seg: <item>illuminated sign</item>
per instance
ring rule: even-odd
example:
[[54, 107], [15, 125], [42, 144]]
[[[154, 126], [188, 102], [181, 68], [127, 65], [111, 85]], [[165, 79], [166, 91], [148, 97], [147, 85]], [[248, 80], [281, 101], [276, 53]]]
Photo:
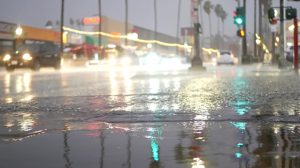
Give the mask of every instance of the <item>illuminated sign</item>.
[[86, 17], [83, 19], [83, 23], [86, 25], [95, 25], [100, 23], [103, 21], [98, 17]]
[[14, 33], [15, 30], [17, 26], [14, 24], [4, 22], [0, 22], [0, 33], [8, 33], [9, 34]]

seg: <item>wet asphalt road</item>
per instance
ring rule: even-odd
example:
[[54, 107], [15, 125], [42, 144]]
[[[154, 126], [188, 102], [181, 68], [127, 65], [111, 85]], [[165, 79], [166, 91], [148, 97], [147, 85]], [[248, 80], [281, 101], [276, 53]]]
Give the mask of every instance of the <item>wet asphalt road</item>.
[[207, 64], [207, 72], [197, 72], [166, 70], [157, 72], [139, 71], [133, 68], [127, 69], [116, 68], [112, 70], [78, 69], [64, 69], [59, 72], [49, 69], [44, 69], [40, 72], [34, 72], [22, 70], [11, 73], [0, 71], [0, 167], [6, 168], [17, 167], [92, 167], [105, 167], [109, 168], [122, 167], [175, 167], [208, 168], [213, 167], [224, 168], [245, 167], [262, 168], [275, 167], [281, 168], [300, 167], [300, 113], [299, 109], [300, 81], [299, 76], [288, 70], [281, 70], [265, 65], [258, 64], [245, 66], [225, 66], [215, 67]]

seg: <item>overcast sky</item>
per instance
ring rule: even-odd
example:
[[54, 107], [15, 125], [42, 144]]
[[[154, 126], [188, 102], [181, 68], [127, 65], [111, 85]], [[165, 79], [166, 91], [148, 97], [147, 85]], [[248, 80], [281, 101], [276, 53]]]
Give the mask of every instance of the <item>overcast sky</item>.
[[[61, 0], [0, 0], [0, 21], [4, 21], [40, 27], [44, 26], [47, 20], [59, 20], [60, 14]], [[172, 35], [176, 35], [177, 14], [178, 0], [157, 0], [158, 10], [158, 31], [164, 33]], [[134, 24], [140, 26], [151, 29], [153, 29], [153, 0], [129, 0], [129, 21]], [[72, 17], [73, 19], [77, 19], [98, 14], [98, 0], [65, 0], [65, 18], [66, 22]], [[122, 21], [124, 20], [124, 0], [102, 0], [102, 14], [115, 19]], [[237, 28], [233, 23], [233, 19], [232, 15], [237, 5], [236, 0], [211, 0], [212, 4], [221, 4], [228, 14], [227, 20], [225, 22], [226, 35], [235, 35]], [[190, 4], [190, 0], [182, 0], [181, 13], [181, 18], [180, 27], [187, 27], [191, 25]], [[247, 21], [249, 26], [248, 31], [252, 33], [253, 27], [253, 8], [254, 0], [247, 0], [248, 10], [248, 17]], [[208, 17], [203, 11], [204, 18], [203, 22], [204, 34], [208, 36]], [[214, 12], [212, 12], [212, 32], [214, 35], [217, 31], [216, 17]], [[278, 5], [278, 0], [273, 0], [274, 6]], [[300, 1], [296, 6], [300, 6]], [[286, 5], [296, 5], [290, 3]]]

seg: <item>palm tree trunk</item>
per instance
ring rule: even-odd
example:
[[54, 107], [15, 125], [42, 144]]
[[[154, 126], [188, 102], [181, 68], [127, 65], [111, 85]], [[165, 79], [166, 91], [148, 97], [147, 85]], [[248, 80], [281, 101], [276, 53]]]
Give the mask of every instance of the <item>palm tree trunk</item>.
[[[200, 23], [203, 28], [204, 19], [203, 18], [203, 10], [202, 5], [201, 3], [199, 8], [200, 10], [200, 19], [201, 17]], [[202, 28], [202, 32], [203, 34], [203, 30]]]
[[212, 37], [211, 24], [211, 14], [209, 14], [209, 31], [210, 35], [209, 40], [210, 38], [210, 49], [212, 46]]
[[202, 3], [201, 3], [199, 8], [200, 10], [200, 19], [201, 17], [200, 23], [202, 27], [202, 33], [201, 44], [201, 48], [203, 48], [204, 44], [203, 46], [204, 42], [204, 35], [203, 37], [204, 31], [204, 27], [203, 29], [204, 25], [203, 12]]
[[222, 35], [224, 41], [225, 35], [225, 25], [223, 20], [222, 23]]
[[219, 24], [220, 20], [217, 16], [217, 34], [220, 35], [220, 22]]

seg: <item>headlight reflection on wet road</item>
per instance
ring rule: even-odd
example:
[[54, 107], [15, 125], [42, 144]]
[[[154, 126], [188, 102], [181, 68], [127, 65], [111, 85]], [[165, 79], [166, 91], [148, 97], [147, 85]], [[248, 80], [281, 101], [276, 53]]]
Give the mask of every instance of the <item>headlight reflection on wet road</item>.
[[32, 113], [28, 113], [23, 112], [25, 113], [10, 113], [5, 115], [4, 118], [4, 122], [5, 122], [4, 126], [7, 128], [11, 129], [15, 128], [16, 130], [23, 131], [27, 132], [33, 130], [35, 125], [36, 125], [37, 120], [37, 116]]

